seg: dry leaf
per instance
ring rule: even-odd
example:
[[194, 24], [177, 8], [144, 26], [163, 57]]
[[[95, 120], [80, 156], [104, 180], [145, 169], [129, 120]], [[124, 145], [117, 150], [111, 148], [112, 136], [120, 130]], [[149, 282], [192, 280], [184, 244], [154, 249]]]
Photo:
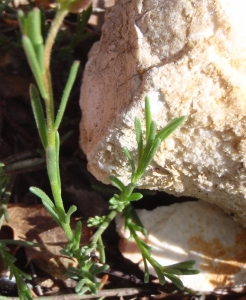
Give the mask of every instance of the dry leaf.
[[[42, 205], [29, 206], [20, 204], [16, 205], [12, 204], [8, 206], [9, 219], [10, 219], [9, 223], [4, 223], [12, 228], [14, 233], [14, 240], [25, 240], [38, 243], [42, 246], [39, 248], [26, 247], [26, 251], [28, 262], [33, 261], [37, 264], [39, 268], [47, 272], [53, 276], [62, 279], [66, 278], [65, 274], [67, 267], [77, 266], [77, 261], [71, 258], [60, 255], [60, 250], [67, 244], [67, 240], [63, 231], [56, 223]], [[85, 244], [88, 243], [91, 235], [91, 229], [83, 225], [81, 244]], [[75, 229], [76, 220], [71, 219], [71, 227]]]

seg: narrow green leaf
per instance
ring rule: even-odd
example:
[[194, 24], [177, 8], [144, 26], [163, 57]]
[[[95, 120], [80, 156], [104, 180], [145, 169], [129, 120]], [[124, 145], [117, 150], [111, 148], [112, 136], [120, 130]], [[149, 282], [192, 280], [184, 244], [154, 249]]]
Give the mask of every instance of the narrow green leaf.
[[133, 159], [128, 150], [126, 147], [123, 147], [123, 150], [131, 165], [132, 170], [132, 174], [135, 174], [135, 165]]
[[83, 32], [86, 28], [88, 21], [93, 11], [93, 8], [91, 4], [87, 9], [83, 10], [81, 14], [78, 15], [78, 24], [76, 30], [76, 34], [79, 35], [83, 34]]
[[[32, 280], [32, 277], [24, 272], [22, 270], [18, 269], [18, 273], [25, 277], [26, 279], [31, 280]], [[30, 291], [28, 287], [26, 285], [24, 281], [23, 282], [23, 283], [27, 290], [28, 289]]]
[[149, 281], [149, 272], [147, 262], [144, 256], [143, 255], [144, 269], [144, 283], [148, 283]]
[[101, 273], [106, 271], [109, 267], [109, 265], [103, 265], [99, 267], [97, 267], [94, 271], [93, 269], [92, 274], [96, 276], [97, 275]]
[[181, 116], [183, 117], [173, 119], [173, 120], [168, 123], [156, 136], [156, 137], [161, 139], [161, 141], [163, 141], [174, 131], [185, 121], [186, 117], [187, 116]]
[[145, 112], [146, 128], [146, 141], [148, 140], [150, 131], [151, 121], [152, 120], [150, 106], [150, 101], [148, 96], [146, 96], [145, 99]]
[[56, 208], [52, 208], [45, 202], [41, 199], [44, 206], [49, 213], [58, 225], [62, 228], [62, 224], [60, 220], [60, 218], [57, 213]]
[[166, 281], [162, 272], [159, 267], [160, 266], [154, 265], [152, 265], [159, 279], [160, 284], [163, 285], [164, 285]]
[[43, 204], [47, 210], [51, 215], [55, 221], [56, 221], [59, 226], [61, 226], [61, 222], [56, 210], [56, 208], [54, 204], [48, 196], [40, 189], [36, 187], [30, 187], [30, 189], [29, 190], [34, 194], [40, 198]]
[[[143, 242], [142, 243], [143, 247], [148, 251], [149, 251], [149, 252], [153, 250], [153, 247], [152, 247], [147, 244]], [[142, 233], [142, 230], [141, 231]]]
[[184, 286], [182, 282], [179, 278], [172, 274], [167, 273], [163, 273], [164, 275], [165, 276], [171, 280], [179, 289], [183, 290], [184, 288]]
[[[146, 161], [147, 161], [150, 152], [153, 147], [155, 138], [156, 128], [156, 123], [153, 121], [152, 120], [150, 127], [150, 129], [147, 142], [143, 152], [143, 155], [139, 163], [137, 171], [138, 173], [141, 169], [141, 176], [142, 176], [144, 171], [147, 167], [148, 165]], [[153, 157], [152, 158], [153, 160]]]
[[132, 193], [135, 187], [135, 184], [133, 183], [129, 183], [131, 184], [128, 184], [127, 188], [126, 186], [125, 197], [129, 197]]
[[78, 208], [74, 205], [72, 205], [68, 210], [66, 214], [65, 222], [68, 224], [70, 224], [70, 220], [71, 216], [77, 209]]
[[15, 162], [9, 165], [5, 166], [5, 172], [7, 173], [13, 171], [24, 169], [28, 170], [27, 169], [36, 165], [40, 165], [44, 163], [45, 161], [45, 159], [41, 158], [32, 158], [34, 159], [29, 159]]
[[1, 239], [0, 241], [1, 243], [10, 244], [17, 245], [25, 247], [40, 247], [41, 245], [42, 244], [36, 243], [35, 243], [27, 241], [19, 240], [15, 240]]
[[47, 146], [47, 131], [46, 122], [44, 116], [43, 108], [41, 102], [38, 91], [34, 85], [32, 83], [30, 86], [30, 95], [32, 108], [34, 115], [36, 123], [41, 140], [44, 148], [48, 147]]
[[49, 198], [47, 194], [40, 189], [36, 187], [30, 187], [29, 190], [34, 194], [37, 196], [44, 202], [49, 206], [52, 208], [56, 207], [55, 206], [51, 199]]
[[18, 10], [18, 19], [21, 31], [23, 35], [27, 35], [27, 19], [23, 11], [22, 10]]
[[59, 160], [60, 144], [60, 140], [59, 133], [57, 130], [56, 135], [56, 164], [57, 180], [60, 192], [61, 194], [61, 179], [60, 175]]
[[198, 274], [201, 272], [198, 270], [191, 270], [187, 269], [185, 270], [180, 270], [182, 271], [182, 275], [193, 275]]
[[135, 120], [135, 126], [136, 138], [138, 146], [138, 162], [139, 162], [142, 156], [143, 152], [143, 140], [141, 124], [140, 120], [136, 117]]
[[163, 267], [164, 268], [171, 268], [186, 269], [193, 268], [196, 262], [195, 260], [187, 260], [189, 261], [185, 261], [177, 263]]
[[127, 196], [127, 200], [130, 201], [136, 201], [141, 199], [142, 197], [143, 199], [143, 195], [140, 193], [132, 193], [128, 198]]
[[55, 122], [54, 129], [57, 130], [58, 130], [59, 127], [64, 114], [65, 109], [67, 104], [68, 99], [71, 92], [72, 87], [76, 78], [76, 77], [80, 63], [79, 61], [75, 61], [72, 66], [70, 70], [69, 76], [63, 93], [60, 105]]
[[54, 204], [46, 194], [40, 189], [36, 187], [32, 186], [29, 190], [35, 195], [39, 197], [41, 200], [44, 206], [59, 226], [61, 226], [61, 222], [56, 210], [56, 208]]
[[79, 247], [80, 244], [81, 235], [82, 229], [82, 222], [80, 221], [79, 220], [76, 224], [75, 231], [75, 235], [74, 235], [76, 243]]
[[153, 143], [152, 147], [146, 159], [145, 164], [146, 165], [145, 168], [146, 169], [151, 163], [161, 143], [161, 141], [158, 137]]
[[85, 286], [86, 287], [82, 287], [80, 290], [75, 288], [75, 290], [78, 295], [79, 296], [84, 294], [90, 290], [89, 287]]
[[156, 124], [154, 121], [151, 121], [150, 129], [148, 137], [148, 139], [146, 139], [146, 146], [144, 150], [144, 154], [148, 153], [152, 146], [153, 142], [155, 138], [157, 125]]
[[[34, 49], [37, 50], [37, 47], [43, 44], [43, 38], [41, 32], [41, 17], [40, 10], [37, 8], [35, 8], [29, 12], [28, 15], [28, 36], [30, 39], [34, 47]], [[36, 53], [37, 55], [37, 53], [35, 50]]]
[[149, 151], [148, 155], [145, 159], [140, 166], [137, 171], [137, 176], [141, 178], [141, 177], [144, 173], [147, 168], [151, 163], [151, 162], [159, 147], [161, 143], [161, 140], [158, 138], [156, 138], [153, 143], [151, 150]]
[[182, 275], [182, 273], [179, 269], [171, 268], [167, 268], [166, 270], [165, 268], [165, 273], [168, 273], [178, 275]]
[[122, 192], [124, 192], [126, 188], [124, 184], [123, 184], [121, 180], [116, 177], [112, 175], [109, 177], [112, 184], [114, 186], [120, 190]]
[[86, 279], [81, 279], [77, 284], [75, 288], [75, 292], [77, 293], [80, 292], [83, 287], [86, 283]]
[[146, 235], [147, 237], [147, 232], [138, 215], [135, 209], [131, 206], [130, 213], [131, 217], [136, 224], [137, 225], [141, 228], [142, 228], [141, 231], [145, 237]]
[[27, 36], [23, 35], [22, 40], [23, 47], [25, 51], [29, 64], [33, 73], [39, 89], [42, 96], [45, 100], [47, 99], [47, 95], [44, 83], [43, 84], [42, 73], [36, 55], [35, 51], [32, 44], [30, 40]]

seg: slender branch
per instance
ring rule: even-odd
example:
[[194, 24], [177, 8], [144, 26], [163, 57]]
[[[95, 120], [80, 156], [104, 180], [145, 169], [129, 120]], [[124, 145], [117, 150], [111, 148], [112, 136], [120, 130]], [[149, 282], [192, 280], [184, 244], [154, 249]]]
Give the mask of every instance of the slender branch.
[[61, 25], [64, 19], [68, 12], [68, 10], [64, 9], [59, 9], [54, 19], [47, 38], [45, 45], [44, 54], [44, 68], [45, 72], [43, 76], [43, 79], [48, 90], [47, 89], [48, 94], [48, 98], [46, 107], [47, 123], [48, 130], [51, 130], [53, 128], [54, 120], [54, 107], [53, 100], [52, 83], [50, 69], [50, 65], [51, 53], [54, 42]]
[[110, 222], [114, 219], [118, 212], [114, 210], [110, 212], [103, 223], [100, 226], [97, 230], [93, 235], [91, 240], [93, 245], [95, 244], [96, 245], [98, 240], [101, 236], [103, 233], [107, 228]]
[[[137, 294], [141, 291], [135, 288], [123, 288], [121, 289], [111, 289], [113, 290], [108, 289], [102, 290], [97, 293], [98, 294], [92, 295], [84, 295], [72, 294], [53, 296], [48, 296], [38, 297], [38, 300], [76, 300], [91, 299], [103, 297], [118, 297], [129, 296]], [[0, 296], [0, 300], [20, 300], [20, 298], [18, 297], [12, 297]]]

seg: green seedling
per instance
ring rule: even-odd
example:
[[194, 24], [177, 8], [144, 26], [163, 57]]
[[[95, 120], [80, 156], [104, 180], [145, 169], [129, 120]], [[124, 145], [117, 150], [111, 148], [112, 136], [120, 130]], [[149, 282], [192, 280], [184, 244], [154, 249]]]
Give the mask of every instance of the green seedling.
[[139, 119], [135, 117], [135, 126], [138, 155], [137, 165], [127, 148], [122, 148], [131, 166], [131, 179], [128, 185], [126, 185], [118, 178], [114, 176], [110, 176], [111, 184], [119, 190], [119, 193], [114, 195], [109, 201], [110, 205], [109, 207], [111, 211], [108, 216], [98, 217], [89, 219], [88, 224], [90, 226], [98, 226], [98, 229], [93, 236], [91, 244], [89, 247], [90, 250], [97, 247], [98, 240], [104, 231], [119, 212], [122, 212], [125, 219], [125, 228], [129, 230], [132, 238], [135, 240], [142, 254], [145, 267], [145, 282], [149, 281], [148, 263], [152, 265], [162, 285], [165, 283], [165, 277], [169, 278], [174, 284], [182, 290], [184, 287], [181, 280], [175, 275], [190, 275], [199, 273], [199, 271], [192, 269], [196, 261], [189, 261], [166, 267], [161, 265], [151, 257], [151, 248], [139, 238], [137, 232], [147, 235], [146, 231], [143, 226], [137, 215], [131, 207], [131, 202], [136, 201], [142, 198], [142, 194], [134, 191], [135, 188], [138, 182], [143, 176], [146, 170], [151, 163], [161, 143], [184, 122], [185, 118], [184, 116], [175, 119], [168, 123], [164, 128], [157, 132], [157, 124], [152, 120], [150, 106], [150, 102], [148, 97], [145, 97], [145, 103], [146, 137], [144, 142], [143, 134], [141, 124]]
[[[22, 43], [37, 86], [31, 85], [30, 90], [31, 103], [38, 130], [46, 155], [47, 170], [52, 192], [52, 199], [37, 187], [30, 187], [31, 191], [40, 198], [43, 204], [56, 222], [63, 230], [69, 242], [60, 253], [75, 258], [79, 267], [67, 269], [67, 275], [78, 281], [75, 291], [80, 295], [89, 292], [96, 294], [101, 285], [97, 278], [98, 273], [106, 271], [108, 267], [105, 263], [105, 256], [102, 235], [110, 223], [118, 213], [122, 212], [125, 219], [125, 225], [130, 231], [141, 251], [145, 264], [145, 281], [148, 281], [148, 262], [154, 267], [161, 284], [165, 283], [165, 277], [170, 279], [182, 290], [183, 285], [176, 275], [185, 274], [196, 274], [197, 270], [193, 270], [194, 261], [183, 262], [172, 266], [160, 266], [150, 255], [151, 248], [139, 239], [137, 232], [146, 233], [141, 222], [131, 207], [131, 202], [142, 198], [142, 194], [134, 190], [140, 180], [151, 163], [161, 143], [184, 122], [185, 117], [177, 118], [168, 123], [166, 127], [157, 132], [157, 124], [151, 119], [150, 103], [147, 96], [145, 100], [145, 116], [146, 122], [145, 139], [143, 134], [140, 120], [136, 117], [135, 124], [138, 158], [136, 164], [127, 148], [123, 150], [131, 166], [131, 176], [129, 184], [125, 185], [120, 179], [114, 176], [110, 176], [111, 183], [118, 190], [109, 201], [110, 212], [107, 216], [91, 218], [88, 222], [88, 226], [94, 226], [98, 227], [93, 235], [89, 244], [81, 247], [80, 245], [82, 224], [79, 220], [74, 231], [70, 224], [71, 215], [76, 211], [76, 207], [72, 206], [65, 212], [61, 195], [61, 182], [59, 168], [59, 155], [60, 141], [58, 132], [72, 87], [79, 67], [79, 62], [75, 62], [71, 68], [58, 111], [55, 113], [50, 66], [51, 53], [55, 38], [64, 18], [69, 11], [73, 12], [79, 7], [86, 8], [91, 1], [60, 0], [58, 10], [44, 44], [41, 32], [41, 17], [39, 9], [32, 10], [26, 15], [20, 11], [19, 20], [23, 36]], [[90, 258], [95, 249], [99, 250], [100, 264], [96, 263]]]

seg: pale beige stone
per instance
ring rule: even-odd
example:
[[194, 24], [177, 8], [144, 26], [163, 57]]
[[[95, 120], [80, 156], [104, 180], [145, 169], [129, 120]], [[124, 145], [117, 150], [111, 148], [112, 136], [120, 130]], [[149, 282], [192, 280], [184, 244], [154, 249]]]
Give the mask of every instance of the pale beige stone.
[[246, 146], [245, 130], [246, 126], [246, 0], [134, 0], [130, 1], [119, 0], [107, 14], [100, 44], [94, 49], [86, 66], [81, 93], [81, 106], [83, 114], [81, 126], [81, 147], [87, 156], [89, 169], [97, 178], [105, 183], [109, 183], [109, 175], [116, 175], [126, 183], [130, 180], [130, 167], [121, 149], [125, 145], [136, 158], [136, 144], [134, 132], [134, 117], [138, 116], [143, 122], [144, 116], [144, 98], [147, 93], [150, 97], [153, 118], [157, 123], [159, 129], [172, 119], [183, 115], [187, 115], [187, 120], [161, 147], [144, 178], [138, 185], [143, 188], [158, 189], [178, 196], [183, 195], [196, 197], [217, 204], [246, 227], [246, 158], [245, 154]]
[[[222, 288], [246, 283], [246, 258], [245, 254], [246, 248], [246, 230], [236, 223], [225, 213], [215, 206], [201, 200], [197, 202], [187, 202], [166, 207], [159, 207], [152, 211], [138, 210], [138, 214], [149, 234], [145, 241], [153, 248], [152, 257], [156, 259], [160, 264], [164, 266], [187, 260], [196, 260], [195, 268], [199, 270], [201, 274], [193, 275], [179, 276], [185, 286], [198, 291], [211, 291], [218, 287]], [[135, 263], [139, 263], [140, 268], [144, 269], [142, 257], [134, 240], [128, 241], [129, 233], [124, 231], [124, 219], [119, 215], [116, 219], [117, 225], [117, 229], [121, 237], [119, 246], [123, 255]], [[152, 267], [148, 268], [152, 274], [156, 275]]]

